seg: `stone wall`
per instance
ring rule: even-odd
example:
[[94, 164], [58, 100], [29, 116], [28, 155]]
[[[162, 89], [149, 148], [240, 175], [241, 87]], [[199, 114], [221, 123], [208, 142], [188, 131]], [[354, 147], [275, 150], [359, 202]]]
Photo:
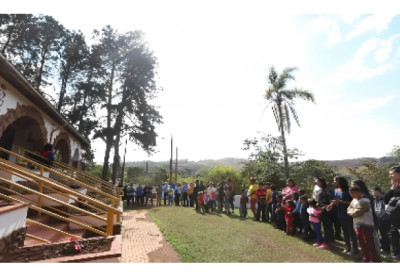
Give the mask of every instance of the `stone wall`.
[[82, 255], [90, 253], [95, 253], [102, 252], [110, 250], [111, 244], [115, 237], [116, 236], [111, 236], [107, 238], [105, 237], [97, 237], [81, 240], [78, 241], [78, 242], [82, 249], [78, 251], [74, 248], [75, 242], [68, 242], [49, 244], [40, 245], [27, 247], [18, 247], [14, 246], [8, 249], [7, 254], [2, 257], [1, 262], [27, 262], [50, 259], [60, 257], [69, 256]]
[[20, 247], [24, 245], [24, 243], [26, 232], [26, 228], [21, 228], [19, 229], [14, 231], [10, 234], [0, 239], [0, 262], [4, 262], [11, 255]]

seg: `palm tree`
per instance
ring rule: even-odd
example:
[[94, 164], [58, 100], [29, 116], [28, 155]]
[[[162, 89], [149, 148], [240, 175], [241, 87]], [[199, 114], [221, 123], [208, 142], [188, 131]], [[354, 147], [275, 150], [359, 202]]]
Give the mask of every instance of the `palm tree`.
[[291, 116], [293, 117], [299, 127], [300, 127], [299, 119], [296, 111], [294, 107], [295, 102], [293, 101], [297, 98], [300, 98], [304, 100], [314, 102], [314, 95], [308, 91], [296, 88], [291, 89], [287, 89], [286, 86], [289, 80], [295, 80], [295, 77], [291, 73], [298, 69], [294, 67], [284, 69], [282, 73], [279, 76], [274, 67], [272, 66], [269, 70], [268, 80], [270, 85], [269, 86], [265, 93], [265, 98], [269, 101], [268, 105], [272, 105], [272, 108], [278, 128], [280, 133], [283, 146], [283, 151], [285, 171], [285, 176], [289, 177], [289, 166], [287, 149], [285, 131], [290, 135], [291, 123]]

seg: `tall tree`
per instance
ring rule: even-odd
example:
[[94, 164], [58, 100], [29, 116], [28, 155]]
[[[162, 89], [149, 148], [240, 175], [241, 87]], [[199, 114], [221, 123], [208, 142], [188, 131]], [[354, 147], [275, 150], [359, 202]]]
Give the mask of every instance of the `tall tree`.
[[124, 52], [121, 60], [123, 68], [120, 77], [120, 81], [121, 85], [119, 89], [121, 100], [117, 106], [118, 110], [114, 127], [115, 136], [114, 149], [114, 157], [112, 179], [114, 183], [119, 167], [119, 154], [120, 140], [124, 135], [128, 134], [130, 139], [140, 145], [146, 151], [150, 153], [153, 151], [152, 147], [156, 145], [156, 136], [154, 123], [161, 123], [161, 117], [155, 107], [147, 102], [154, 97], [157, 89], [155, 82], [155, 71], [157, 64], [157, 60], [144, 42], [142, 32], [130, 32], [121, 37], [126, 41], [123, 47], [129, 47]]
[[84, 35], [80, 32], [77, 32], [66, 30], [60, 44], [58, 51], [60, 89], [58, 102], [57, 105], [57, 111], [60, 112], [63, 106], [65, 97], [68, 87], [72, 87], [75, 81], [79, 83], [79, 74], [83, 75], [85, 67], [88, 63], [87, 59], [89, 55], [89, 51], [85, 41]]
[[108, 25], [102, 31], [100, 35], [100, 42], [99, 47], [102, 51], [102, 60], [106, 70], [104, 76], [107, 86], [107, 97], [103, 106], [106, 110], [105, 122], [103, 126], [96, 131], [95, 137], [101, 138], [105, 142], [106, 147], [103, 165], [103, 179], [106, 179], [111, 149], [114, 148], [114, 159], [112, 176], [111, 180], [115, 183], [120, 160], [119, 153], [119, 148], [122, 137], [128, 135], [131, 140], [139, 144], [148, 152], [152, 152], [152, 148], [155, 144], [156, 133], [153, 125], [161, 121], [161, 117], [155, 107], [150, 105], [148, 101], [154, 98], [156, 92], [155, 77], [155, 70], [157, 66], [157, 60], [144, 42], [142, 32], [129, 32], [125, 34], [119, 34]]
[[299, 127], [300, 125], [298, 116], [294, 106], [295, 104], [294, 100], [299, 98], [308, 101], [314, 102], [314, 97], [312, 93], [306, 90], [295, 88], [291, 89], [287, 89], [287, 83], [291, 80], [296, 80], [292, 73], [298, 69], [293, 67], [284, 69], [282, 73], [279, 76], [273, 65], [269, 70], [268, 80], [270, 85], [269, 86], [265, 93], [265, 98], [269, 101], [268, 105], [272, 105], [272, 108], [279, 131], [282, 139], [284, 160], [285, 174], [288, 179], [289, 175], [289, 166], [287, 146], [285, 133], [290, 134], [291, 126], [291, 117], [293, 117]]

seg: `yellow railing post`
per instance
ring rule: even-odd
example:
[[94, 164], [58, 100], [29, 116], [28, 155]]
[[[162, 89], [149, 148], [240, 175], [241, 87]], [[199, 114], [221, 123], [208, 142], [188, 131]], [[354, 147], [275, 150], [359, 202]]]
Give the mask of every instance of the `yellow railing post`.
[[109, 236], [113, 235], [114, 219], [114, 212], [112, 210], [108, 210], [107, 219], [107, 225], [106, 232], [107, 236]]
[[[116, 200], [112, 199], [112, 205], [111, 203], [112, 207], [113, 207], [117, 209], [119, 209], [119, 207], [118, 200], [114, 199]], [[119, 223], [120, 223], [121, 219], [121, 215], [118, 211], [116, 214], [116, 222]]]
[[[42, 195], [43, 193], [43, 183], [40, 179], [39, 184], [39, 190], [38, 190]], [[42, 196], [39, 196], [38, 199], [38, 206], [41, 210], [42, 206]], [[43, 168], [41, 165], [40, 170], [40, 177], [43, 177]], [[41, 211], [38, 211], [38, 216], [41, 216]]]

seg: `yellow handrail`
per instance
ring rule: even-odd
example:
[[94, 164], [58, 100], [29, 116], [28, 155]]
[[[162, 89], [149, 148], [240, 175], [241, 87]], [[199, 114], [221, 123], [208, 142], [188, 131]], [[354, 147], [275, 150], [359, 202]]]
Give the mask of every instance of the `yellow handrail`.
[[[112, 192], [116, 192], [118, 196], [122, 194], [122, 190], [106, 181], [96, 177], [83, 171], [73, 167], [69, 165], [62, 162], [57, 161], [53, 161], [52, 164], [67, 170], [71, 172], [72, 174], [75, 173], [83, 177], [89, 181], [91, 183], [100, 183], [101, 187], [105, 187], [109, 189]], [[29, 154], [33, 154], [37, 157], [41, 157], [45, 160], [47, 159], [27, 149], [17, 145], [12, 145], [19, 151], [24, 151], [24, 152]]]
[[[17, 195], [23, 198], [25, 202], [30, 202], [35, 203], [37, 202], [33, 199], [27, 196], [21, 194], [11, 189], [7, 189], [6, 187], [0, 185], [0, 189], [2, 189], [12, 194]], [[47, 206], [47, 208], [53, 211], [63, 215], [71, 217], [72, 215], [69, 213], [65, 212], [61, 210], [51, 206]], [[83, 223], [85, 223], [85, 221], [75, 216], [74, 215], [73, 219]], [[91, 226], [93, 227], [101, 230], [105, 230], [104, 229], [98, 226], [94, 225]]]
[[[55, 214], [55, 213], [48, 211], [44, 209], [40, 209], [40, 208], [32, 204], [28, 206], [28, 207], [36, 211], [41, 211], [45, 214], [53, 217], [63, 221], [75, 224], [88, 230], [103, 236], [113, 235], [112, 234], [108, 234], [105, 232], [98, 230], [95, 229], [83, 223], [78, 222], [75, 220], [63, 217], [63, 216]], [[10, 201], [19, 203], [23, 203], [24, 202], [20, 200], [15, 198], [12, 198], [8, 196], [1, 193], [0, 192], [0, 197]]]
[[[69, 194], [88, 201], [99, 206], [103, 207], [109, 211], [116, 211], [114, 212], [121, 211], [117, 209], [91, 197], [86, 196], [82, 194], [67, 187], [62, 186], [60, 183], [52, 179], [48, 178], [41, 177], [35, 173], [27, 169], [21, 167], [17, 165], [11, 163], [0, 158], [0, 164], [1, 162], [0, 168], [6, 171], [11, 172], [20, 177], [28, 180], [41, 182], [45, 184], [47, 187], [55, 189], [62, 190]], [[30, 188], [27, 189], [31, 190]]]
[[[43, 174], [43, 170], [46, 170], [60, 177], [71, 181], [77, 185], [94, 191], [107, 198], [111, 199], [112, 203], [112, 207], [101, 201], [82, 194], [71, 189], [50, 178], [45, 178], [27, 169], [0, 158], [0, 163], [1, 169], [31, 182], [39, 185], [39, 192], [38, 192], [19, 184], [6, 180], [2, 179], [8, 183], [35, 194], [38, 195], [39, 200], [45, 198], [67, 206], [70, 209], [81, 212], [87, 215], [89, 215], [98, 219], [98, 217], [90, 212], [51, 197], [43, 194], [43, 187], [63, 193], [66, 193], [82, 200], [83, 202], [79, 201], [79, 203], [85, 204], [86, 206], [100, 210], [95, 205], [105, 209], [108, 213], [107, 218], [101, 218], [107, 222], [106, 231], [106, 235], [112, 234], [114, 223], [114, 213], [117, 213], [117, 222], [119, 222], [118, 218], [122, 212], [114, 207], [117, 203], [118, 200], [113, 196], [98, 190], [88, 185], [82, 183], [72, 178], [66, 176], [62, 173], [52, 170], [30, 159], [10, 151], [4, 149], [0, 147], [0, 150], [14, 156], [19, 159], [39, 166], [41, 172], [39, 173]], [[37, 209], [39, 213], [46, 211], [40, 207], [40, 200]], [[83, 227], [93, 231], [96, 231], [91, 227], [87, 227], [83, 226]], [[68, 221], [74, 221], [74, 220], [68, 219]], [[79, 220], [78, 223], [82, 226]], [[103, 234], [98, 232], [96, 233]]]
[[[7, 150], [1, 147], [0, 146], [0, 151], [2, 151], [11, 155], [12, 155], [21, 160], [21, 159], [29, 163], [36, 165], [40, 167], [40, 173], [43, 174], [43, 170], [47, 171], [52, 174], [63, 178], [76, 184], [81, 187], [89, 189], [100, 194], [101, 195], [111, 199], [112, 201], [120, 198], [115, 196], [114, 196], [97, 189], [89, 185], [83, 183], [77, 180], [62, 173], [52, 169], [37, 162], [31, 159], [26, 157]], [[37, 174], [27, 169], [26, 170], [34, 174]], [[3, 161], [7, 161], [5, 160], [3, 159]]]

